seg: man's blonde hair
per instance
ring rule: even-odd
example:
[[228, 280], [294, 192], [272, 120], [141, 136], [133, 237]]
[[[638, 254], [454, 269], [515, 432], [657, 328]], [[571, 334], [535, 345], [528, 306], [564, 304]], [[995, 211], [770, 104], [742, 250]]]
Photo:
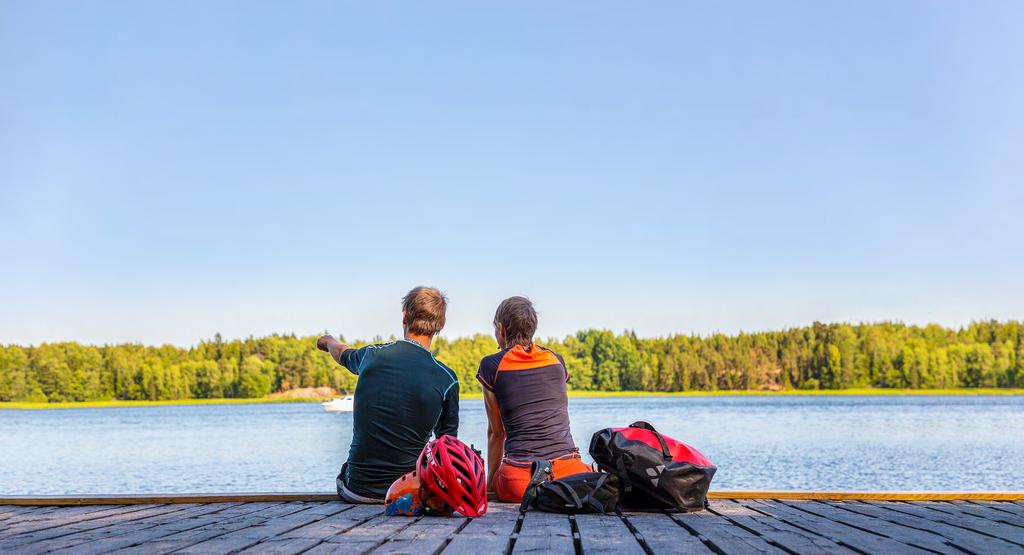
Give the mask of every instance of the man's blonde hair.
[[447, 301], [446, 296], [437, 288], [420, 286], [413, 289], [403, 297], [402, 304], [404, 315], [403, 323], [410, 334], [433, 336], [439, 333], [445, 325]]

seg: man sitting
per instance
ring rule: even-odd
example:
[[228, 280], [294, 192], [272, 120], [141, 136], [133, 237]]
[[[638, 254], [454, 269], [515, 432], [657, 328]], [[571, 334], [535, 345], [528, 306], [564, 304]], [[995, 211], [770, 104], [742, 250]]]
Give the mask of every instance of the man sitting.
[[330, 335], [317, 339], [317, 348], [328, 352], [337, 361], [359, 377], [356, 388], [352, 439], [348, 458], [336, 480], [338, 494], [345, 501], [353, 503], [382, 503], [389, 486], [398, 478], [415, 467], [419, 455], [432, 434], [458, 436], [459, 386], [455, 373], [435, 359], [429, 350], [432, 339], [444, 326], [447, 300], [438, 289], [417, 286], [403, 298], [403, 323], [404, 339], [355, 349], [341, 343]]
[[554, 479], [591, 470], [581, 459], [570, 432], [566, 388], [568, 374], [561, 356], [532, 342], [537, 326], [537, 315], [531, 302], [523, 297], [510, 297], [500, 304], [494, 317], [495, 335], [501, 351], [482, 359], [477, 376], [484, 389], [484, 398], [488, 421], [488, 490], [495, 492], [499, 500], [505, 502], [520, 502], [529, 482], [531, 461], [539, 459], [553, 461]]

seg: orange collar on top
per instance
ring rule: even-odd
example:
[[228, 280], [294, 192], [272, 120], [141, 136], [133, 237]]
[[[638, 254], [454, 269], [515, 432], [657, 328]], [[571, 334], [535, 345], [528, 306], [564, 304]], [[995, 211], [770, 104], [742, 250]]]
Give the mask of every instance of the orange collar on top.
[[498, 370], [523, 370], [561, 364], [553, 352], [537, 345], [531, 343], [529, 352], [522, 346], [517, 344], [506, 352], [499, 363]]

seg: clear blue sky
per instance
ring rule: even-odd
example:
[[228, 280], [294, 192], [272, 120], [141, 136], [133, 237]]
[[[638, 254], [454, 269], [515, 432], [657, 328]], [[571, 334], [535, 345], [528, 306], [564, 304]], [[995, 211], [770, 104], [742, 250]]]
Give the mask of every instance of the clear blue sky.
[[586, 327], [636, 330], [640, 335], [770, 329], [822, 320], [962, 324], [978, 318], [1024, 318], [1024, 63], [1024, 3], [1008, 1], [666, 2], [443, 2], [104, 2], [6, 0], [0, 11], [0, 344], [63, 340], [192, 344], [219, 331], [226, 337], [327, 330], [353, 338], [400, 333], [399, 298], [411, 285], [436, 284], [450, 295], [448, 337], [488, 331], [496, 302], [512, 293], [529, 295], [541, 310], [541, 335], [562, 335]]

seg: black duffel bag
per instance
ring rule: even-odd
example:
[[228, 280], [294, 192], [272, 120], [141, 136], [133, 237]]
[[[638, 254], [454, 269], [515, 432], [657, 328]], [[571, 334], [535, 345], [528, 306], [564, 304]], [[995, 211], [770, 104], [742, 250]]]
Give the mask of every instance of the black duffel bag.
[[603, 472], [584, 472], [566, 476], [556, 480], [551, 479], [552, 462], [548, 461], [534, 461], [531, 466], [532, 476], [519, 510], [523, 512], [531, 508], [541, 511], [568, 514], [593, 513], [607, 513], [614, 512], [618, 504], [620, 492], [618, 478], [614, 475]]
[[696, 449], [676, 440], [662, 435], [651, 425], [645, 422], [635, 422], [627, 428], [608, 428], [594, 433], [590, 446], [590, 454], [600, 469], [616, 475], [619, 479], [621, 491], [620, 504], [624, 510], [683, 512], [702, 510], [707, 506], [706, 495], [717, 468]]

